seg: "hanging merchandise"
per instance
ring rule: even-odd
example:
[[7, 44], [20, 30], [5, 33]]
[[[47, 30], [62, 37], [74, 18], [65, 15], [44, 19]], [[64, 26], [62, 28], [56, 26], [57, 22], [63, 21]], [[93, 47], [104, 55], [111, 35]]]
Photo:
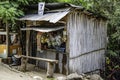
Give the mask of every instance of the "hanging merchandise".
[[61, 37], [62, 36], [58, 35], [55, 37], [56, 45], [59, 46], [61, 45]]
[[49, 33], [47, 33], [45, 39], [45, 43], [47, 43], [47, 48], [50, 48], [51, 44], [50, 42]]
[[62, 41], [65, 42], [66, 42], [67, 39], [66, 35], [67, 37], [67, 33], [65, 29], [63, 32], [63, 34]]
[[46, 42], [44, 40], [44, 38], [45, 37], [41, 36], [41, 43], [42, 43]]
[[67, 39], [66, 36], [63, 36], [62, 41], [65, 42], [66, 42]]
[[[50, 33], [43, 33], [40, 38], [42, 38], [40, 39], [40, 43], [41, 43], [41, 49], [55, 49], [59, 51], [61, 51], [61, 49], [65, 49], [65, 42], [66, 42], [66, 31], [63, 31], [61, 30], [61, 31], [50, 32]], [[62, 50], [62, 51], [64, 51]]]

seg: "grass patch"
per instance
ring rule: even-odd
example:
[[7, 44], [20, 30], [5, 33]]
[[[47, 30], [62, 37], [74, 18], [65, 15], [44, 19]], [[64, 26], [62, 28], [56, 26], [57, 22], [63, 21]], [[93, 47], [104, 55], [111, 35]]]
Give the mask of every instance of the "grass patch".
[[47, 78], [47, 80], [55, 80], [55, 78]]

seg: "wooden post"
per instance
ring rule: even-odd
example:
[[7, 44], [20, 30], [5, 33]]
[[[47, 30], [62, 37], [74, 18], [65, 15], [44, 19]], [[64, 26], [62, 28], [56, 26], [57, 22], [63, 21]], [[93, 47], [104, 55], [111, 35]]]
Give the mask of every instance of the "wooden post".
[[27, 66], [27, 62], [28, 60], [26, 58], [22, 57], [21, 60], [21, 65], [20, 70], [22, 71], [26, 71]]
[[66, 57], [67, 55], [66, 59], [67, 57], [66, 67], [67, 65], [66, 70], [66, 75], [68, 75], [70, 73], [69, 70], [70, 72], [69, 67], [69, 57], [70, 53], [69, 55], [70, 51], [70, 35], [69, 30], [67, 24], [66, 26], [66, 30], [67, 36], [66, 34], [67, 39], [66, 44]]
[[8, 57], [9, 51], [9, 28], [7, 20], [6, 22], [6, 59]]
[[29, 48], [30, 44], [30, 39], [29, 41], [30, 37], [30, 31], [27, 30], [26, 33], [26, 56], [29, 56], [29, 50], [30, 52]]
[[48, 62], [47, 65], [47, 76], [48, 78], [52, 78], [53, 77], [54, 69], [54, 64], [50, 62]]
[[[30, 31], [27, 30], [26, 33], [26, 56], [29, 56], [29, 52], [30, 52], [29, 48], [30, 44], [30, 39], [29, 41], [30, 37]], [[27, 63], [28, 59], [26, 57], [25, 67], [27, 67]]]

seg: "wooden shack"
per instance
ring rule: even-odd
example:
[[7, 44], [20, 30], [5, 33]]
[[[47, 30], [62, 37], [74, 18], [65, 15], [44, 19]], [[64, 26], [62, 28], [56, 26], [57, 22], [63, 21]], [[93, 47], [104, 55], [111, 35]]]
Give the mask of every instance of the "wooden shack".
[[[26, 25], [26, 27], [24, 28], [22, 28], [22, 30], [26, 30], [26, 55], [44, 58], [46, 58], [58, 60], [58, 64], [55, 65], [55, 72], [64, 73], [62, 74], [67, 74], [75, 72], [79, 73], [86, 73], [104, 70], [105, 66], [105, 54], [106, 48], [107, 28], [107, 19], [104, 17], [91, 12], [87, 10], [80, 6], [76, 6], [71, 4], [65, 3], [50, 3], [45, 4], [45, 10], [43, 15], [41, 16], [36, 13], [37, 14], [35, 14], [26, 15], [18, 20], [25, 21]], [[65, 39], [65, 50], [57, 47], [50, 49], [52, 48], [46, 48], [44, 45], [44, 49], [41, 51], [37, 50], [37, 47], [43, 48], [43, 46], [39, 45], [40, 46], [36, 46], [41, 43], [37, 42], [37, 38], [40, 42], [39, 35], [41, 35], [43, 33], [51, 34], [52, 31], [53, 33], [60, 32], [56, 34], [59, 34], [63, 36], [61, 37]], [[44, 69], [46, 69], [46, 65], [44, 62], [40, 61], [39, 64], [40, 67]], [[31, 42], [33, 42], [34, 47], [30, 47]], [[32, 6], [27, 7], [32, 10]], [[35, 52], [33, 54], [33, 48]], [[31, 33], [32, 30], [32, 35]]]

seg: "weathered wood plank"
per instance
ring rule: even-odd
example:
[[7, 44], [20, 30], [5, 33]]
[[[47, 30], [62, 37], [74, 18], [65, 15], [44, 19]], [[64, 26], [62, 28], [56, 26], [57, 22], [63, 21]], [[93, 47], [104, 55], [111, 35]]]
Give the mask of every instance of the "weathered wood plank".
[[26, 31], [26, 56], [28, 56], [30, 52], [29, 48], [30, 44], [30, 31]]
[[35, 57], [27, 56], [22, 55], [21, 57], [32, 59], [44, 61], [48, 62], [57, 63], [58, 63], [58, 60], [55, 60], [42, 58]]
[[85, 15], [85, 14], [78, 12], [74, 12], [70, 14], [69, 14], [68, 18], [67, 27], [67, 31], [69, 39], [69, 66], [70, 72], [75, 72], [82, 73], [96, 70], [97, 69], [103, 69], [102, 65], [104, 64], [104, 60], [105, 56], [104, 57], [106, 46], [106, 37], [107, 37], [106, 33], [107, 31], [106, 26], [106, 22], [101, 19], [97, 19], [93, 17]]
[[48, 78], [52, 78], [54, 73], [54, 64], [50, 62], [48, 62], [47, 65], [47, 76]]
[[22, 57], [21, 60], [21, 64], [20, 71], [24, 71], [25, 72], [27, 67], [27, 63], [28, 59]]
[[105, 50], [105, 48], [101, 48], [101, 49], [94, 50], [89, 52], [83, 53], [80, 55], [73, 57], [69, 58], [72, 59], [74, 59], [79, 57], [82, 56], [93, 53], [94, 52], [98, 52], [102, 50]]
[[[48, 62], [47, 63], [47, 76], [48, 78], [52, 78], [54, 73], [54, 64], [59, 62], [57, 61], [59, 60], [54, 60], [42, 58], [34, 57], [26, 56], [22, 55], [21, 57], [22, 57], [21, 63], [22, 61], [21, 68], [23, 71], [26, 71], [27, 64], [28, 58], [31, 59], [39, 60], [44, 61]], [[23, 59], [26, 58], [26, 60]]]

